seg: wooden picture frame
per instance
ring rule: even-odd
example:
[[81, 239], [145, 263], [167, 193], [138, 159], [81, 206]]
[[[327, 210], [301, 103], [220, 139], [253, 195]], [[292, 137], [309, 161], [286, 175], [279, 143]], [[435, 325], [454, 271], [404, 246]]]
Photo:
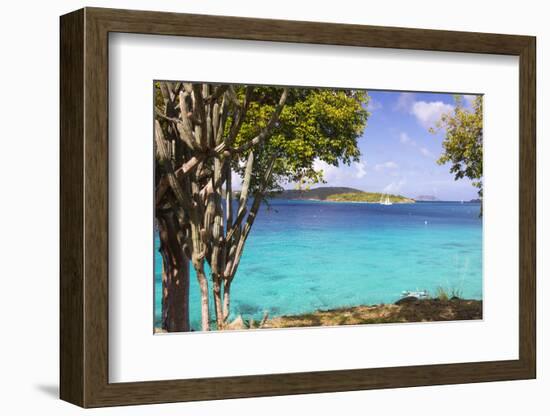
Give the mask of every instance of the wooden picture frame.
[[[61, 67], [61, 166], [60, 327], [60, 395], [62, 399], [83, 407], [93, 407], [328, 392], [536, 378], [536, 274], [536, 167], [535, 132], [536, 122], [535, 37], [306, 22], [92, 8], [84, 8], [61, 17], [60, 63]], [[519, 272], [519, 360], [514, 360], [297, 373], [122, 383], [109, 383], [108, 374], [108, 52], [109, 32], [119, 32], [196, 37], [270, 41], [508, 55], [518, 56], [520, 69], [519, 92], [520, 147]]]

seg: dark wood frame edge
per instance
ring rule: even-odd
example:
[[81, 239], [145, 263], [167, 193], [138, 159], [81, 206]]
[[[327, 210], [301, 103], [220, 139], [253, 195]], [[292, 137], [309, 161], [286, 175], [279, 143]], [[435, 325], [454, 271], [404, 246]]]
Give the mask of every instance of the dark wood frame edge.
[[[527, 379], [536, 378], [536, 150], [535, 146], [536, 110], [536, 41], [534, 37], [522, 36], [273, 20], [94, 8], [84, 8], [61, 17], [60, 24], [60, 134], [60, 398], [83, 407], [92, 407], [296, 394]], [[129, 383], [108, 383], [108, 64], [108, 32], [117, 32], [358, 46], [513, 55], [518, 56], [520, 61], [520, 265], [519, 275], [520, 339], [518, 360], [332, 371]]]

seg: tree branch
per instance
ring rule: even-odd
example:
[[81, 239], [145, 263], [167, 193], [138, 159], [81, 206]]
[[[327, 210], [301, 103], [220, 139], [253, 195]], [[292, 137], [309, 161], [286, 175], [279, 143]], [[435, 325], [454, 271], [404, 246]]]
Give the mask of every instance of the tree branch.
[[193, 134], [191, 130], [187, 128], [185, 123], [181, 120], [177, 118], [167, 116], [163, 114], [162, 110], [155, 106], [155, 114], [159, 117], [165, 120], [175, 124], [176, 128], [178, 131], [180, 139], [192, 150], [196, 150], [198, 148], [195, 144]]
[[165, 82], [159, 82], [161, 94], [162, 95], [165, 102], [169, 101], [173, 101], [175, 97], [174, 96], [172, 91], [169, 85]]
[[[226, 219], [226, 234], [230, 232], [232, 227], [233, 207], [232, 184], [231, 169], [231, 165], [228, 161], [226, 168], [226, 207], [225, 211]], [[227, 253], [226, 256], [227, 258]]]
[[262, 187], [260, 191], [256, 192], [252, 206], [249, 213], [245, 224], [239, 237], [232, 263], [228, 279], [232, 280], [237, 270], [245, 243], [257, 215], [268, 183], [271, 177], [273, 170], [276, 158], [274, 155], [271, 159], [267, 170], [262, 181]]
[[187, 105], [187, 98], [189, 97], [189, 93], [185, 91], [181, 91], [179, 94], [179, 98], [180, 116], [181, 120], [178, 124], [181, 128], [180, 134], [185, 143], [192, 149], [199, 149], [200, 147], [198, 142], [193, 132], [193, 128], [192, 123], [189, 116], [191, 113]]
[[198, 140], [200, 144], [201, 150], [206, 150], [208, 147], [207, 139], [206, 118], [201, 84], [192, 84], [193, 92], [192, 96], [194, 105], [193, 110], [194, 116], [198, 118], [199, 123], [195, 127], [195, 136]]
[[219, 110], [219, 120], [216, 125], [216, 145], [222, 143], [228, 112], [228, 104], [226, 99], [224, 95], [221, 106]]
[[193, 211], [192, 202], [188, 195], [183, 191], [174, 171], [165, 142], [164, 136], [162, 129], [158, 120], [155, 120], [155, 135], [156, 151], [158, 159], [164, 170], [169, 184], [176, 198], [182, 207], [191, 211]]
[[253, 86], [247, 86], [246, 88], [244, 100], [242, 104], [240, 103], [232, 86], [228, 90], [226, 95], [228, 96], [229, 100], [233, 102], [236, 107], [236, 113], [233, 119], [233, 122], [228, 136], [225, 141], [229, 147], [232, 144], [236, 138], [240, 130], [247, 113], [249, 105], [253, 90]]
[[214, 93], [211, 94], [203, 100], [207, 103], [211, 103], [215, 101], [225, 93], [229, 87], [229, 85], [220, 85], [215, 89]]
[[264, 129], [258, 135], [248, 142], [237, 148], [232, 150], [237, 153], [241, 153], [246, 151], [255, 146], [262, 143], [269, 134], [271, 130], [279, 119], [279, 117], [285, 104], [288, 94], [288, 89], [286, 88], [282, 92], [279, 102], [268, 123]]
[[241, 192], [240, 197], [239, 206], [237, 216], [237, 222], [239, 217], [243, 216], [246, 211], [246, 205], [248, 198], [248, 191], [250, 186], [254, 161], [254, 151], [250, 151], [245, 170]]

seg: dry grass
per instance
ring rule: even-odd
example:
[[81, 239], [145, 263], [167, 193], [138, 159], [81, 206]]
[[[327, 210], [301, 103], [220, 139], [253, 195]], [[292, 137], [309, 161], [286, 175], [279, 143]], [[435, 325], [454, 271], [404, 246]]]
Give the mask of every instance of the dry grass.
[[[477, 320], [482, 319], [482, 301], [476, 300], [466, 300], [458, 298], [455, 293], [449, 293], [442, 291], [437, 297], [428, 299], [403, 299], [397, 304], [384, 304], [367, 306], [363, 305], [315, 312], [298, 315], [276, 317], [269, 320], [266, 314], [261, 321], [245, 320], [240, 316], [222, 330], [239, 330], [269, 328], [289, 328], [370, 324], [391, 323], [401, 323], [447, 321], [468, 320]], [[167, 331], [155, 327], [155, 333], [163, 333]]]
[[444, 301], [460, 299], [462, 296], [462, 291], [456, 288], [447, 289], [441, 286], [439, 286], [436, 291], [436, 295], [435, 297], [441, 301]]
[[482, 319], [482, 302], [477, 300], [448, 299], [443, 301], [437, 298], [434, 299], [417, 300], [397, 305], [393, 304], [368, 306], [360, 306], [322, 311], [293, 316], [284, 316], [271, 319], [264, 324], [263, 328], [278, 328], [349, 325], [385, 323], [424, 322], [438, 321], [469, 320]]

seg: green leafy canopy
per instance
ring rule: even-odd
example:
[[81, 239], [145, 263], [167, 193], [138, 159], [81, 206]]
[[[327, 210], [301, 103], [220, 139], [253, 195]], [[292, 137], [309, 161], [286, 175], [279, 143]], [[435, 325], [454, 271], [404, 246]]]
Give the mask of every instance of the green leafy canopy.
[[478, 194], [481, 198], [483, 194], [483, 186], [482, 182], [483, 174], [483, 119], [482, 96], [476, 96], [472, 103], [472, 110], [468, 109], [464, 106], [464, 102], [462, 96], [455, 96], [455, 107], [453, 113], [443, 114], [440, 119], [430, 131], [434, 133], [442, 129], [445, 131], [445, 137], [443, 141], [443, 153], [437, 162], [442, 165], [450, 162], [450, 172], [455, 174], [455, 180], [466, 177], [472, 180], [475, 187], [478, 188]]
[[[286, 102], [278, 122], [261, 149], [255, 150], [257, 156], [251, 185], [253, 189], [259, 182], [271, 156], [277, 156], [272, 177], [268, 186], [269, 191], [280, 190], [280, 183], [316, 183], [323, 182], [323, 172], [314, 168], [314, 161], [320, 160], [334, 166], [359, 161], [360, 151], [357, 143], [366, 126], [369, 114], [366, 109], [369, 101], [367, 91], [312, 88], [290, 88]], [[248, 142], [264, 128], [275, 108], [283, 89], [275, 87], [255, 87], [247, 114], [236, 140], [237, 146]], [[233, 169], [242, 176], [244, 172], [244, 165], [247, 155], [242, 155], [240, 160], [234, 162]], [[244, 97], [244, 87], [238, 86], [237, 91], [240, 97]]]

